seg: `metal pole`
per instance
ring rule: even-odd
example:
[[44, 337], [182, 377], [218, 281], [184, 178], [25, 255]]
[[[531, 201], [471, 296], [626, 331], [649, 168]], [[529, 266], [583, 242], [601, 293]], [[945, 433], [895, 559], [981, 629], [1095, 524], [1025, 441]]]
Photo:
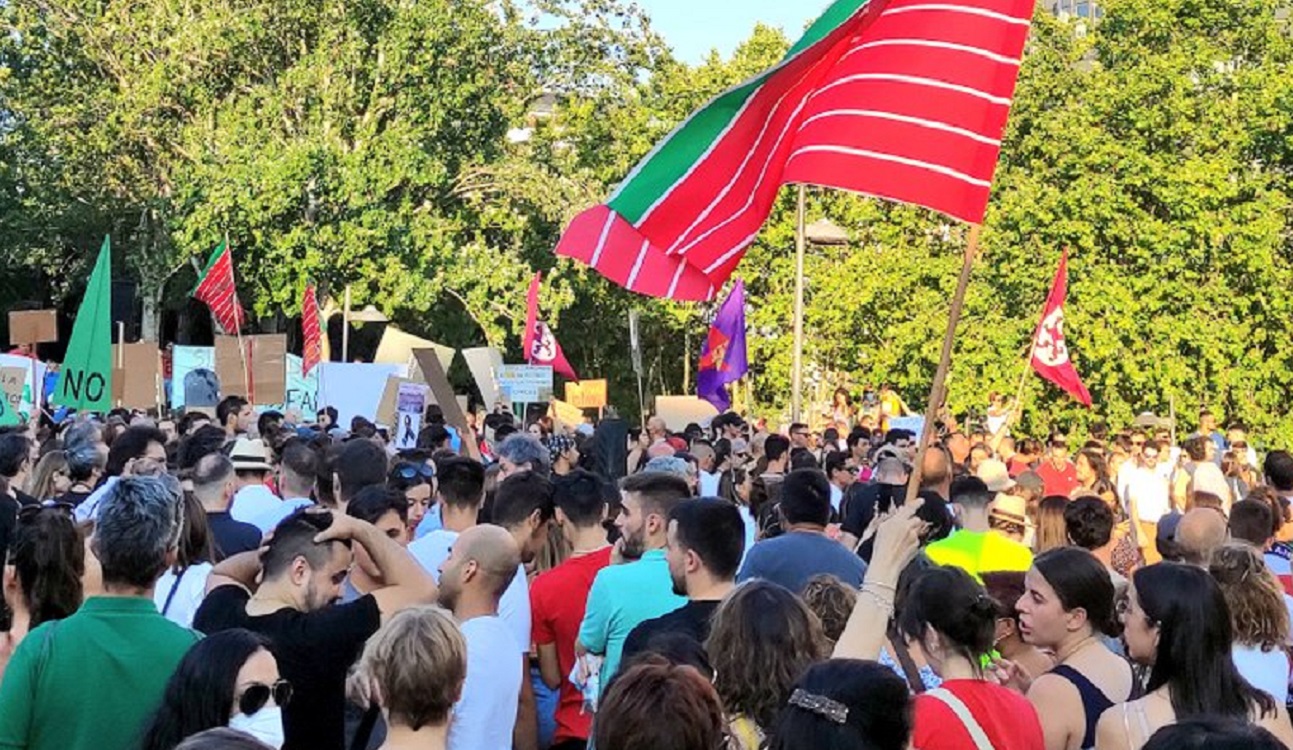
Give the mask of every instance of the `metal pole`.
[[351, 296], [351, 288], [348, 284], [345, 289], [344, 298], [342, 344], [343, 354], [341, 362], [345, 363], [349, 362], [348, 350], [350, 330]]
[[977, 253], [981, 226], [976, 224], [971, 226], [963, 260], [963, 264], [949, 312], [949, 319], [935, 376], [931, 389], [917, 455], [907, 488], [906, 501], [912, 503], [919, 491], [923, 473], [923, 462], [934, 428], [936, 417], [944, 399], [944, 392], [953, 349], [955, 332], [961, 314], [974, 260]]
[[802, 414], [803, 341], [804, 307], [804, 274], [806, 242], [805, 234], [806, 194], [806, 186], [801, 184], [798, 189], [796, 235], [796, 264], [792, 382], [791, 422], [800, 422]]

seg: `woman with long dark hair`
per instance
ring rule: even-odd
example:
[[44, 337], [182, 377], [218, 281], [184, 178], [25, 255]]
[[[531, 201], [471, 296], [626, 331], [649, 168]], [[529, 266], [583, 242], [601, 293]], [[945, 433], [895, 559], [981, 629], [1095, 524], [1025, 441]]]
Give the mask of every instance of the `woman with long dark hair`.
[[1224, 717], [1255, 723], [1270, 731], [1286, 746], [1293, 747], [1293, 732], [1286, 709], [1265, 693], [1253, 687], [1239, 673], [1232, 660], [1233, 632], [1229, 610], [1221, 588], [1205, 570], [1178, 563], [1159, 563], [1134, 572], [1121, 618], [1125, 626], [1124, 637], [1131, 658], [1151, 668], [1145, 697], [1107, 710], [1099, 721], [1096, 746], [1101, 750], [1140, 750], [1157, 730], [1182, 720], [1207, 716]]
[[226, 726], [252, 736], [277, 750], [283, 745], [282, 708], [291, 698], [291, 685], [280, 678], [277, 664], [264, 637], [245, 629], [232, 629], [211, 635], [195, 644], [181, 661], [167, 685], [161, 705], [150, 721], [140, 750], [173, 750], [187, 737], [209, 729]]
[[1020, 631], [1026, 643], [1055, 654], [1056, 667], [1032, 681], [1021, 683], [1041, 720], [1048, 750], [1087, 750], [1095, 745], [1096, 724], [1105, 710], [1132, 697], [1133, 679], [1129, 664], [1110, 650], [1101, 637], [1115, 637], [1122, 631], [1115, 617], [1113, 582], [1103, 564], [1085, 550], [1066, 546], [1038, 556], [1025, 577], [1025, 591], [1016, 604]]
[[790, 696], [792, 686], [810, 666], [828, 655], [827, 643], [819, 620], [798, 597], [779, 585], [755, 579], [739, 586], [726, 597], [714, 614], [706, 646], [715, 674], [715, 685], [726, 709], [731, 726], [734, 750], [756, 750], [761, 747], [778, 714]]
[[195, 613], [205, 597], [207, 578], [214, 566], [215, 553], [206, 514], [200, 501], [190, 492], [184, 492], [182, 500], [185, 515], [182, 535], [179, 542], [175, 564], [163, 573], [154, 588], [154, 602], [160, 612], [168, 619], [182, 627], [191, 627]]
[[85, 548], [83, 539], [72, 518], [70, 504], [46, 504], [25, 507], [19, 511], [16, 528], [8, 552], [9, 558], [4, 570], [3, 585], [4, 599], [12, 614], [9, 631], [0, 636], [0, 676], [14, 651], [30, 630], [46, 622], [65, 618], [78, 610], [83, 600], [82, 576], [85, 572]]

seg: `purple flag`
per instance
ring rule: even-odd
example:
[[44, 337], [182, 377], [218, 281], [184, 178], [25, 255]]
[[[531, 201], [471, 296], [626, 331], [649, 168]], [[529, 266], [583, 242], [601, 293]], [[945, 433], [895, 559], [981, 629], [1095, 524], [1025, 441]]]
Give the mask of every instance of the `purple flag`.
[[731, 403], [726, 386], [741, 379], [748, 371], [746, 344], [745, 301], [743, 281], [738, 280], [719, 310], [710, 327], [707, 338], [701, 350], [697, 382], [698, 396], [714, 405], [721, 412], [730, 409]]

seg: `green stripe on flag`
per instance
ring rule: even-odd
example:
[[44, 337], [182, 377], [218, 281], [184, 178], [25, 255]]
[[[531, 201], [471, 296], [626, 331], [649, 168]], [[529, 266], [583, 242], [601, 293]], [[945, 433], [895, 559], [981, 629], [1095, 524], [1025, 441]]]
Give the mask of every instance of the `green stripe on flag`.
[[190, 294], [190, 296], [195, 294], [205, 280], [211, 269], [219, 260], [226, 248], [226, 241], [221, 241], [215, 248], [210, 255], [205, 266], [198, 275], [197, 282]]
[[870, 0], [836, 0], [813, 24], [777, 65], [755, 77], [721, 94], [691, 116], [660, 143], [627, 177], [607, 202], [612, 209], [635, 225], [662, 196], [687, 175], [692, 166], [704, 156], [738, 116], [747, 103], [767, 82], [772, 76], [831, 34], [867, 4]]

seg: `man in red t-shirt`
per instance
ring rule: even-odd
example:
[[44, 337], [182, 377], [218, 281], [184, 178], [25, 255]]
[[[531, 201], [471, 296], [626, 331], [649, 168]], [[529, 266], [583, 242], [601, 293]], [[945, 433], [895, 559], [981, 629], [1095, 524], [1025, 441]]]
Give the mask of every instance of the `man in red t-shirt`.
[[530, 589], [532, 621], [532, 638], [537, 647], [542, 679], [549, 688], [560, 691], [552, 750], [583, 750], [591, 731], [591, 715], [583, 711], [583, 695], [567, 680], [575, 662], [574, 647], [585, 612], [588, 595], [597, 573], [610, 563], [611, 550], [603, 524], [606, 512], [602, 481], [589, 471], [578, 470], [555, 480], [556, 521], [573, 550], [570, 559], [535, 579]]
[[1043, 479], [1045, 496], [1058, 495], [1068, 497], [1080, 484], [1077, 477], [1075, 465], [1068, 458], [1069, 452], [1066, 438], [1061, 434], [1056, 433], [1050, 439], [1047, 453], [1034, 471]]

